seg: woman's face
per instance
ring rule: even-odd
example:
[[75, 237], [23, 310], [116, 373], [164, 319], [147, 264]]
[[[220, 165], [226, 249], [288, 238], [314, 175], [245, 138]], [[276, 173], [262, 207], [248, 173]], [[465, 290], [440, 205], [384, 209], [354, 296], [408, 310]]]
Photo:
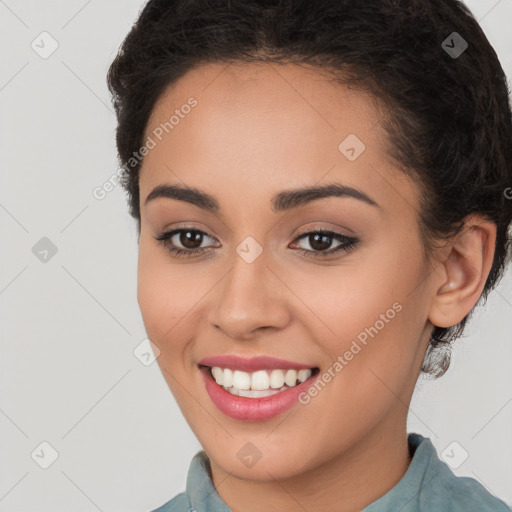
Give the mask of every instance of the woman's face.
[[[405, 417], [432, 327], [428, 320], [433, 287], [430, 269], [425, 260], [417, 226], [418, 190], [394, 165], [384, 149], [385, 138], [374, 103], [365, 94], [331, 82], [317, 72], [292, 65], [255, 64], [240, 66], [209, 64], [189, 72], [156, 104], [144, 135], [151, 137], [140, 176], [141, 226], [138, 268], [138, 300], [148, 336], [161, 352], [157, 361], [188, 423], [217, 468], [243, 479], [267, 480], [298, 475], [333, 460], [372, 452], [405, 432]], [[237, 397], [213, 381], [203, 364], [218, 366], [227, 386], [235, 369], [237, 387], [283, 389], [282, 376], [297, 383], [309, 373], [294, 374], [293, 369], [308, 368], [317, 369], [304, 383], [266, 398]], [[323, 196], [313, 193], [287, 197], [293, 191], [328, 185], [351, 188], [342, 193]], [[177, 186], [183, 191], [179, 199], [169, 191], [145, 202], [156, 186]], [[263, 356], [287, 361], [255, 360], [247, 366], [244, 361]], [[155, 238], [178, 229], [184, 230], [159, 241]], [[182, 255], [169, 252], [170, 245], [189, 253]], [[201, 192], [202, 208], [192, 190]], [[217, 355], [235, 358], [211, 361]]]

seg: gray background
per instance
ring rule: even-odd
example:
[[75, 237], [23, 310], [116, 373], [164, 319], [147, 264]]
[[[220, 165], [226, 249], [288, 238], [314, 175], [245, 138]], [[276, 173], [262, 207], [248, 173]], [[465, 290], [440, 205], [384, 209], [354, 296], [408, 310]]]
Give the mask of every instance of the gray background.
[[[124, 193], [119, 185], [98, 201], [92, 192], [116, 173], [115, 120], [105, 80], [107, 68], [143, 4], [142, 0], [0, 1], [0, 97], [1, 151], [0, 218], [2, 249], [0, 272], [0, 439], [0, 512], [43, 511], [146, 511], [155, 508], [184, 490], [188, 462], [201, 447], [185, 422], [155, 362], [149, 365], [141, 343], [146, 337], [136, 298], [137, 247], [135, 222], [129, 217]], [[493, 493], [512, 504], [512, 375], [511, 370], [512, 282], [510, 271], [454, 350], [452, 367], [440, 381], [420, 380], [412, 402], [408, 429], [430, 437], [440, 456], [452, 464], [456, 474], [476, 478]], [[512, 0], [467, 1], [497, 52], [509, 78], [512, 72]], [[50, 51], [55, 40], [59, 47], [46, 59], [40, 55]]]

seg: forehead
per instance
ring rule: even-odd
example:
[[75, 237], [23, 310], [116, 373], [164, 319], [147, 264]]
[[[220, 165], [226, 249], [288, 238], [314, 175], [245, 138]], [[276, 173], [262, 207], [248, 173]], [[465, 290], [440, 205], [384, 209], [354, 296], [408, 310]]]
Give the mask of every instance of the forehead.
[[[264, 199], [278, 190], [321, 183], [323, 179], [358, 186], [365, 183], [369, 194], [378, 192], [387, 181], [394, 179], [403, 180], [404, 176], [395, 167], [386, 150], [387, 139], [380, 125], [381, 113], [375, 100], [369, 95], [336, 82], [330, 76], [316, 68], [274, 63], [228, 64], [216, 63], [201, 66], [189, 72], [164, 92], [155, 105], [146, 128], [145, 137], [152, 137], [157, 144], [144, 158], [140, 180], [141, 200], [158, 184], [183, 182], [187, 185], [213, 191], [232, 186], [248, 197]], [[191, 97], [197, 104], [192, 108], [186, 107]], [[414, 189], [409, 190], [413, 202]], [[153, 134], [160, 133], [161, 140]]]
[[332, 131], [342, 131], [348, 129], [363, 132], [377, 125], [381, 117], [373, 96], [335, 81], [331, 75], [316, 67], [291, 64], [257, 62], [228, 64], [214, 63], [202, 65], [190, 71], [166, 89], [154, 106], [146, 132], [155, 124], [164, 122], [192, 96], [198, 100], [198, 108], [194, 109], [201, 121], [207, 128], [222, 115], [224, 123], [237, 122], [244, 126], [244, 120], [264, 120], [270, 130], [275, 122], [300, 118], [306, 123], [304, 127], [322, 133], [328, 128]]

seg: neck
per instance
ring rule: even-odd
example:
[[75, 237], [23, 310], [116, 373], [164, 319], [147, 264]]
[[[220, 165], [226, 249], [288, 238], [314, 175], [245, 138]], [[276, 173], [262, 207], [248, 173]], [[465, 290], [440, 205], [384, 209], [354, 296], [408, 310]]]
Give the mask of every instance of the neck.
[[218, 494], [233, 512], [254, 512], [264, 510], [271, 512], [286, 512], [301, 509], [323, 512], [335, 510], [339, 512], [358, 512], [389, 491], [403, 477], [411, 462], [407, 441], [406, 418], [402, 416], [398, 426], [396, 420], [388, 425], [381, 425], [359, 441], [348, 450], [313, 469], [290, 478], [279, 480], [255, 481], [243, 480], [225, 472], [211, 460], [212, 479]]

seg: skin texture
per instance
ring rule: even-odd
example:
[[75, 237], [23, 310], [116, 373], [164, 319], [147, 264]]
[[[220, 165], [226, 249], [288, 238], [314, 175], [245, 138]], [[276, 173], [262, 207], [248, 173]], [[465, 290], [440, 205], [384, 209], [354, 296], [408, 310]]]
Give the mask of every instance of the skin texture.
[[[233, 511], [359, 510], [387, 492], [401, 479], [409, 465], [406, 425], [407, 411], [433, 326], [449, 326], [458, 323], [478, 301], [492, 262], [496, 226], [474, 215], [462, 235], [440, 249], [429, 266], [419, 236], [417, 213], [419, 198], [417, 185], [404, 175], [386, 154], [386, 137], [378, 121], [382, 115], [371, 97], [333, 82], [317, 70], [289, 64], [258, 64], [236, 65], [207, 64], [190, 72], [159, 98], [146, 129], [146, 136], [192, 96], [199, 102], [145, 157], [140, 175], [141, 217], [138, 269], [138, 300], [148, 336], [161, 351], [158, 361], [167, 382], [192, 430], [209, 456], [217, 492]], [[307, 405], [298, 404], [273, 419], [251, 422], [232, 419], [218, 410], [207, 395], [197, 364], [204, 357], [231, 353], [245, 357], [268, 355], [319, 367], [321, 374], [349, 349], [359, 333], [372, 326], [397, 302], [401, 308]], [[286, 212], [272, 212], [270, 198], [282, 190], [337, 182], [360, 189], [378, 203], [378, 208], [351, 197], [328, 197]], [[165, 183], [198, 188], [218, 199], [220, 211], [211, 214], [183, 201], [161, 197], [143, 205], [152, 188]], [[205, 231], [200, 247], [208, 248], [202, 255], [189, 257], [173, 256], [155, 237], [177, 227]], [[358, 238], [359, 242], [351, 252], [341, 251], [322, 258], [311, 237], [297, 238], [315, 227]], [[366, 148], [355, 161], [349, 161], [337, 146], [350, 134], [356, 134]], [[264, 250], [251, 264], [238, 255], [236, 247], [250, 235]], [[249, 469], [236, 455], [250, 441], [261, 451], [261, 459]], [[176, 235], [172, 241], [183, 249], [183, 239]], [[325, 251], [341, 245], [335, 237]], [[311, 251], [302, 255], [297, 248]]]

